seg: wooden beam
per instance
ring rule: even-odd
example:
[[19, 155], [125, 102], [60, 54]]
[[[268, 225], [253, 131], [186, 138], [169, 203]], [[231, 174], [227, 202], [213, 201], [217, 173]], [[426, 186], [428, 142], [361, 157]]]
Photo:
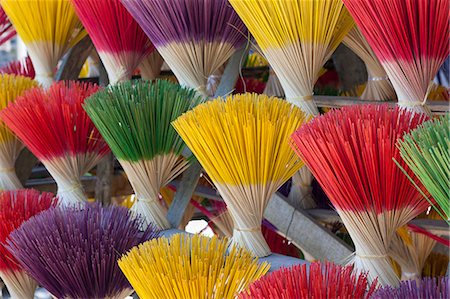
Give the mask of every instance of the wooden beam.
[[[174, 198], [169, 208], [167, 216], [169, 222], [173, 228], [178, 228], [180, 224], [186, 208], [196, 188], [202, 168], [196, 159], [193, 159], [188, 169], [183, 173], [182, 178]], [[248, 51], [248, 47], [243, 47], [234, 53], [230, 58], [228, 62], [216, 91], [215, 97], [227, 95], [232, 92], [237, 81], [243, 58]]]
[[277, 193], [270, 201], [264, 215], [267, 220], [277, 227], [278, 232], [314, 258], [320, 260], [328, 260], [342, 265], [348, 257], [352, 254], [353, 250], [345, 243], [331, 232], [320, 225], [309, 215], [305, 211], [297, 210], [286, 202], [286, 199], [281, 194]]

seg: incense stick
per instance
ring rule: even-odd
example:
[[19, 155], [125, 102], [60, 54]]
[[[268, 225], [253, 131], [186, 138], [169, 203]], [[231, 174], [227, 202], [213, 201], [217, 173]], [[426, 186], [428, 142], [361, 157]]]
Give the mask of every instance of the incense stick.
[[158, 80], [152, 83], [148, 81], [138, 82], [125, 82], [109, 88], [95, 94], [86, 101], [84, 108], [106, 140], [125, 171], [136, 194], [137, 202], [132, 206], [133, 211], [143, 215], [148, 223], [153, 223], [159, 227], [166, 229], [171, 226], [166, 218], [167, 211], [158, 200], [159, 191], [188, 167], [189, 161], [181, 155], [185, 145], [182, 140], [171, 126], [171, 122], [183, 113], [194, 107], [201, 102], [201, 98], [197, 96], [194, 90], [187, 89], [167, 81]]
[[30, 189], [22, 189], [24, 190], [5, 191], [0, 193], [0, 276], [7, 287], [12, 299], [33, 299], [37, 283], [34, 279], [27, 274], [25, 269], [20, 265], [14, 256], [14, 251], [9, 250], [6, 245], [7, 240], [12, 232], [19, 227], [27, 220], [43, 211], [48, 209], [56, 204], [53, 194], [49, 193], [41, 193], [36, 190]]
[[69, 49], [80, 41], [86, 34], [69, 0], [1, 0], [0, 3], [13, 24], [18, 34], [25, 44], [36, 71], [36, 80], [47, 89], [52, 83], [58, 62]]
[[134, 248], [118, 261], [120, 267], [136, 291], [140, 298], [194, 299], [201, 298], [209, 299], [218, 298], [236, 298], [237, 294], [244, 289], [253, 281], [264, 275], [269, 270], [269, 265], [265, 262], [261, 263], [248, 252], [233, 246], [227, 250], [228, 246], [228, 239], [220, 240], [216, 237], [209, 238], [197, 235], [191, 236], [177, 234], [168, 239], [164, 237], [144, 243]]
[[247, 37], [247, 33], [244, 25], [226, 0], [180, 0], [176, 1], [156, 0], [121, 0], [124, 5], [142, 27], [173, 72], [181, 85], [195, 89], [204, 97], [208, 96], [206, 87], [208, 78], [222, 65], [227, 61], [236, 50], [242, 47]]
[[[427, 119], [425, 115], [412, 113], [398, 108], [392, 109], [385, 105], [356, 105], [334, 110], [314, 119], [309, 123], [301, 127], [293, 136], [294, 148], [308, 166], [337, 210], [355, 245], [355, 253], [349, 261], [360, 271], [366, 271], [371, 282], [377, 277], [381, 285], [398, 285], [398, 279], [392, 269], [388, 252], [393, 237], [397, 229], [425, 210], [428, 206], [427, 202], [402, 173], [392, 160], [401, 157], [395, 141]], [[408, 173], [413, 176], [412, 171], [408, 169]]]
[[280, 99], [254, 94], [242, 94], [219, 99], [200, 105], [177, 119], [172, 124], [207, 172], [227, 205], [235, 224], [233, 235], [233, 241], [260, 257], [270, 254], [270, 250], [267, 245], [261, 232], [261, 223], [264, 211], [274, 192], [300, 168], [302, 164], [289, 147], [287, 141], [291, 133], [308, 120], [305, 114], [298, 108]]
[[[16, 174], [15, 169], [15, 163], [21, 151], [24, 147], [22, 143], [6, 125], [2, 121], [0, 124], [0, 190], [13, 190], [22, 188], [22, 184]], [[13, 102], [27, 90], [36, 87], [37, 83], [32, 79], [21, 76], [4, 74], [0, 76], [0, 110], [6, 109], [7, 105]]]
[[132, 294], [132, 288], [120, 270], [117, 262], [118, 258], [136, 245], [159, 236], [152, 226], [148, 226], [144, 231], [140, 230], [144, 219], [134, 216], [124, 207], [112, 206], [104, 208], [98, 204], [88, 204], [82, 208], [77, 207], [60, 207], [50, 209], [32, 218], [11, 234], [8, 243], [9, 248], [22, 267], [56, 298], [95, 298], [122, 299]]

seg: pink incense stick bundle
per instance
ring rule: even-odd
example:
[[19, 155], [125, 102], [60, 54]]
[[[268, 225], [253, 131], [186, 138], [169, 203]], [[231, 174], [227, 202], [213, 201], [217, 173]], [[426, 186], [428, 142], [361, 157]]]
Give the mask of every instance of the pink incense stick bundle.
[[449, 0], [405, 0], [397, 1], [375, 0], [343, 0], [343, 1], [386, 71], [393, 85], [398, 97], [398, 104], [402, 107], [419, 111], [429, 111], [424, 106], [432, 81], [440, 67], [449, 54]]
[[21, 189], [23, 190], [5, 191], [0, 193], [0, 276], [7, 287], [10, 294], [13, 299], [33, 299], [35, 290], [37, 283], [25, 271], [14, 257], [12, 253], [5, 247], [6, 241], [12, 231], [21, 226], [23, 222], [45, 210], [55, 205], [56, 201], [51, 193], [41, 193], [35, 190], [29, 189]]
[[110, 84], [114, 84], [118, 82], [131, 79], [133, 73], [140, 63], [142, 59], [155, 49], [154, 48], [147, 36], [137, 23], [120, 2], [119, 0], [71, 0], [74, 5], [77, 14], [91, 38], [95, 46], [108, 74]]
[[0, 45], [4, 44], [6, 42], [16, 35], [14, 28], [11, 23], [3, 8], [0, 7]]
[[[338, 212], [355, 244], [356, 251], [350, 262], [354, 263], [356, 269], [368, 272], [369, 278], [373, 281], [377, 276], [382, 285], [398, 285], [398, 278], [392, 268], [388, 254], [391, 241], [398, 228], [404, 225], [427, 208], [428, 203], [397, 166], [393, 160], [401, 161], [400, 154], [395, 144], [398, 139], [427, 119], [426, 115], [415, 113], [397, 108], [392, 109], [385, 105], [357, 105], [331, 111], [313, 120], [292, 134], [294, 148], [317, 179]], [[402, 167], [419, 183], [410, 169], [402, 162]]]
[[29, 56], [26, 57], [26, 58], [18, 60], [13, 61], [6, 65], [1, 68], [0, 69], [0, 73], [3, 74], [12, 74], [27, 77], [34, 79], [35, 77], [35, 70], [33, 66], [32, 62]]
[[85, 99], [98, 90], [98, 86], [86, 83], [66, 82], [59, 82], [54, 84], [47, 90], [36, 88], [28, 91], [0, 113], [0, 117], [5, 123], [22, 141], [36, 157], [40, 159], [55, 180], [58, 186], [58, 195], [62, 205], [74, 204], [82, 202], [86, 199], [81, 184], [81, 176], [94, 167], [109, 150], [108, 146], [82, 107]]

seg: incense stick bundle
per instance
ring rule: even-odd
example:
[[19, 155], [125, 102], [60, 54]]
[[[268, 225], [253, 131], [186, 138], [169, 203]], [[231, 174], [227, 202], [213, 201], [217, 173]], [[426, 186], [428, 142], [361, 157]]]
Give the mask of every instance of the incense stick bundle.
[[151, 81], [154, 80], [160, 75], [162, 66], [164, 62], [163, 58], [162, 57], [159, 53], [158, 51], [154, 50], [149, 54], [145, 57], [144, 57], [139, 66], [140, 73], [142, 79]]
[[[427, 198], [441, 217], [450, 224], [450, 134], [449, 130], [450, 122], [450, 115], [447, 115], [436, 118], [427, 122], [409, 134], [405, 136], [403, 140], [399, 140], [398, 146], [400, 151], [401, 157], [406, 164], [414, 173], [432, 196], [435, 201]], [[405, 172], [406, 176], [414, 182], [409, 174]], [[402, 163], [398, 166], [403, 170]], [[401, 161], [400, 158], [395, 161]]]
[[[409, 233], [406, 227], [402, 227], [397, 231], [392, 240], [390, 250], [390, 255], [399, 265], [401, 269], [401, 280], [420, 280], [423, 266], [428, 255], [434, 246], [426, 246], [426, 248], [420, 248], [419, 246], [424, 244], [416, 244], [417, 239], [413, 239], [413, 235]], [[426, 252], [419, 252], [419, 249], [426, 250]], [[422, 236], [423, 239], [427, 237]]]
[[278, 188], [292, 176], [303, 165], [289, 146], [287, 141], [290, 135], [301, 125], [308, 120], [305, 114], [298, 108], [278, 98], [270, 98], [264, 95], [250, 94], [242, 94], [216, 100], [200, 105], [177, 119], [172, 124], [207, 172], [226, 204], [234, 221], [233, 241], [260, 257], [270, 255], [270, 250], [261, 232], [261, 224], [264, 211], [269, 201]]
[[343, 39], [343, 43], [357, 55], [358, 55], [365, 64], [368, 76], [368, 80], [365, 88], [360, 98], [364, 100], [373, 100], [377, 101], [394, 100], [396, 97], [395, 91], [387, 76], [386, 72], [367, 41], [361, 32], [359, 28], [355, 25]]
[[282, 268], [265, 276], [251, 284], [248, 289], [244, 291], [240, 294], [239, 299], [290, 298], [303, 299], [315, 298], [328, 299], [333, 299], [337, 298], [346, 299], [368, 299], [373, 293], [376, 287], [376, 283], [369, 284], [365, 274], [361, 274], [357, 275], [352, 272], [352, 268], [349, 266], [344, 267], [330, 263], [322, 264], [318, 262], [310, 264], [308, 270], [306, 264], [293, 266], [290, 268]]
[[93, 42], [108, 74], [110, 84], [115, 84], [119, 82], [131, 79], [133, 73], [144, 57], [155, 49], [141, 28], [120, 2], [119, 0], [71, 0], [75, 8], [76, 12]]
[[286, 94], [286, 99], [298, 106], [308, 114], [317, 115], [319, 110], [313, 101], [313, 88], [321, 68], [331, 55], [354, 24], [348, 12], [340, 0], [319, 0], [311, 1], [295, 0], [291, 1], [275, 0], [262, 1], [244, 0], [230, 0], [231, 4], [244, 22], [257, 42], [266, 58], [277, 75]]
[[16, 35], [16, 33], [9, 19], [4, 10], [0, 6], [0, 45], [4, 44], [6, 42]]
[[52, 85], [47, 91], [37, 88], [30, 90], [20, 97], [16, 101], [0, 112], [0, 117], [5, 123], [22, 141], [30, 150], [44, 165], [57, 183], [58, 189], [59, 204], [66, 205], [80, 203], [86, 200], [81, 183], [81, 177], [98, 163], [109, 150], [107, 145], [83, 109], [82, 104], [86, 98], [98, 90], [98, 86], [86, 83], [66, 82], [59, 82]]
[[226, 0], [180, 0], [176, 1], [156, 0], [121, 0], [124, 5], [139, 23], [173, 72], [181, 85], [195, 89], [204, 97], [208, 96], [206, 87], [208, 78], [213, 73], [230, 58], [232, 54], [244, 44], [247, 34], [245, 27], [239, 18]]
[[47, 89], [52, 83], [55, 72], [58, 62], [68, 50], [82, 39], [86, 34], [69, 0], [1, 0], [0, 3], [13, 24], [18, 34], [25, 44], [36, 71], [36, 80]]
[[[341, 0], [316, 0], [312, 1], [296, 0], [291, 1], [277, 0], [260, 1], [246, 0], [230, 0], [231, 4], [242, 19], [254, 37], [266, 58], [280, 81], [288, 101], [298, 106], [307, 114], [318, 115], [318, 109], [313, 100], [313, 89], [322, 67], [331, 56], [349, 30], [353, 27], [354, 23]], [[292, 196], [298, 197], [300, 202], [305, 202], [306, 208], [314, 205], [311, 193], [311, 185], [313, 178], [309, 170], [304, 166], [294, 177], [295, 181], [292, 187]]]
[[[400, 266], [401, 268], [401, 280], [412, 280], [414, 279], [418, 281], [421, 277], [424, 266], [428, 257], [431, 253], [436, 244], [436, 240], [426, 235], [419, 233], [408, 227], [403, 227], [398, 229], [396, 235], [393, 240], [390, 251], [391, 255]], [[441, 219], [437, 213], [433, 210], [422, 214], [416, 217], [422, 219]]]
[[430, 113], [428, 109], [424, 107], [431, 82], [442, 64], [449, 54], [449, 2], [445, 0], [431, 0], [425, 2], [421, 0], [395, 1], [373, 0], [343, 0], [344, 3], [355, 20], [374, 52], [386, 71], [398, 97], [398, 104], [402, 107], [420, 112], [426, 112]]
[[269, 266], [266, 262], [259, 264], [257, 259], [248, 252], [233, 246], [227, 252], [228, 240], [215, 237], [209, 238], [198, 235], [190, 236], [178, 234], [168, 239], [164, 237], [144, 243], [134, 248], [118, 261], [120, 267], [140, 298], [194, 299], [201, 298], [236, 298], [237, 294], [244, 289], [253, 281], [261, 277], [269, 270]]
[[28, 77], [32, 79], [36, 78], [35, 77], [35, 71], [33, 65], [29, 56], [25, 58], [20, 60], [17, 60], [13, 61], [6, 65], [1, 68], [0, 69], [0, 74], [12, 74], [20, 76]]
[[405, 281], [401, 282], [399, 288], [394, 288], [390, 286], [386, 286], [377, 290], [372, 297], [374, 299], [389, 299], [393, 298], [400, 299], [409, 299], [413, 298], [428, 299], [444, 299], [449, 298], [450, 294], [450, 283], [448, 277], [444, 277], [440, 278], [424, 278], [421, 282], [411, 281]]
[[28, 275], [23, 267], [19, 265], [18, 261], [14, 257], [12, 251], [5, 247], [6, 241], [10, 234], [24, 222], [35, 215], [55, 205], [56, 201], [51, 193], [44, 193], [40, 194], [38, 191], [30, 189], [23, 190], [5, 191], [0, 193], [0, 276], [8, 289], [12, 299], [33, 299], [35, 290], [37, 285], [36, 281]]
[[179, 85], [166, 81], [158, 80], [154, 83], [147, 81], [133, 83], [129, 81], [109, 88], [95, 94], [85, 102], [85, 109], [109, 145], [125, 171], [136, 194], [137, 200], [132, 209], [144, 216], [148, 223], [152, 223], [161, 228], [166, 229], [170, 227], [166, 215], [167, 211], [158, 200], [159, 191], [187, 168], [190, 162], [180, 155], [185, 147], [184, 142], [172, 127], [170, 123], [183, 113], [201, 103], [201, 98], [197, 96], [194, 90], [185, 89]]
[[[398, 279], [391, 266], [388, 251], [396, 231], [427, 208], [428, 203], [401, 172], [391, 158], [399, 159], [400, 154], [395, 145], [397, 139], [416, 127], [428, 117], [422, 114], [417, 114], [397, 108], [391, 109], [386, 105], [357, 105], [331, 111], [305, 125], [292, 135], [294, 145], [293, 146], [319, 182], [340, 216], [354, 243], [356, 251], [349, 261], [353, 263], [356, 269], [368, 272], [368, 277], [372, 282], [377, 276], [381, 285], [398, 285]], [[403, 163], [408, 173], [413, 176], [412, 171]]]
[[[15, 169], [15, 163], [23, 147], [23, 145], [5, 124], [1, 121], [0, 126], [0, 190], [13, 190], [22, 188], [22, 184], [16, 174]], [[0, 110], [5, 109], [7, 105], [13, 102], [27, 90], [37, 86], [36, 82], [29, 78], [12, 75], [4, 74], [0, 76]]]
[[285, 93], [278, 77], [271, 67], [270, 69], [268, 80], [266, 84], [266, 86], [263, 93], [269, 96], [273, 96], [283, 98], [285, 97]]
[[87, 204], [83, 209], [71, 207], [54, 208], [44, 212], [26, 222], [18, 229], [11, 234], [8, 243], [9, 248], [22, 267], [56, 298], [99, 298], [122, 299], [132, 293], [132, 288], [120, 270], [117, 263], [118, 258], [136, 245], [158, 236], [157, 232], [149, 225], [145, 231], [140, 231], [143, 222], [141, 218], [133, 216], [125, 207], [112, 206], [103, 208], [98, 204]]

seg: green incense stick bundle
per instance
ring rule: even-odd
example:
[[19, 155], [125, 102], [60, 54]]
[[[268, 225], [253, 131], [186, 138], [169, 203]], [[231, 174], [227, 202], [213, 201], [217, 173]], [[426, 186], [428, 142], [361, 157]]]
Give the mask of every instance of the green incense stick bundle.
[[[407, 135], [405, 135], [403, 140], [399, 140], [398, 146], [403, 159], [425, 187], [434, 199], [440, 209], [436, 207], [434, 202], [431, 202], [441, 216], [450, 224], [450, 133], [449, 129], [450, 125], [450, 115], [447, 114], [424, 123], [419, 127]], [[415, 184], [419, 191], [421, 189]], [[441, 210], [443, 211], [444, 215], [442, 215]]]
[[170, 227], [166, 217], [167, 212], [158, 199], [160, 189], [166, 185], [185, 170], [188, 165], [188, 160], [181, 155], [185, 145], [183, 141], [172, 127], [171, 122], [188, 110], [200, 103], [201, 99], [194, 91], [166, 81], [157, 80], [153, 83], [148, 81], [138, 82], [128, 81], [108, 88], [90, 97], [85, 103], [84, 108], [100, 132], [123, 167], [136, 194], [137, 200], [132, 209], [144, 216], [148, 223], [152, 223], [163, 229]]

